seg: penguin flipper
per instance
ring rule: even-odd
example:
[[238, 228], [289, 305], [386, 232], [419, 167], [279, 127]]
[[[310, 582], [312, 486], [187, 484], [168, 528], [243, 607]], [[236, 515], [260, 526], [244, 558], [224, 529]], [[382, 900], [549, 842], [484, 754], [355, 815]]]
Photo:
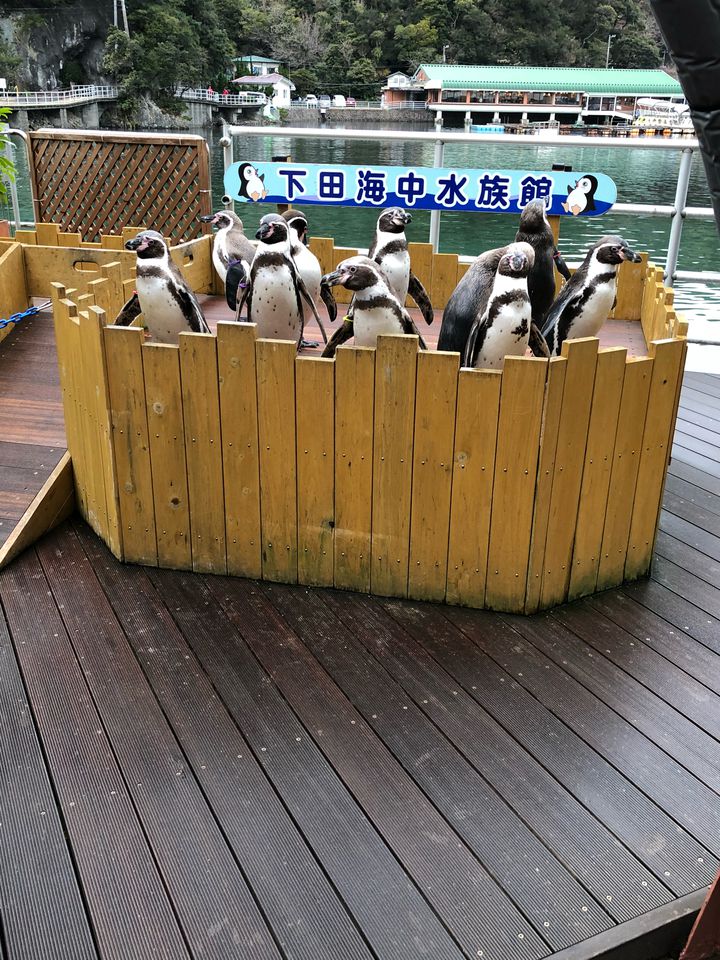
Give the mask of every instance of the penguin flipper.
[[354, 326], [353, 322], [350, 318], [346, 317], [343, 323], [335, 332], [321, 354], [321, 358], [330, 358], [334, 357], [338, 346], [350, 339], [354, 336]]
[[298, 273], [297, 278], [297, 285], [300, 294], [310, 306], [320, 329], [324, 342], [327, 346], [328, 342], [328, 339], [323, 325], [314, 302], [307, 289], [302, 279]]
[[539, 357], [550, 358], [551, 354], [547, 343], [543, 335], [537, 325], [531, 321], [529, 337], [529, 346], [532, 351], [534, 357]]
[[247, 284], [237, 305], [235, 317], [236, 322], [240, 322], [240, 315], [244, 304], [247, 300], [248, 310], [248, 321], [252, 322], [250, 315], [252, 298], [252, 284], [251, 280], [248, 280]]
[[141, 312], [139, 300], [137, 293], [133, 293], [131, 297], [123, 306], [114, 321], [112, 325], [125, 326], [129, 326]]
[[553, 247], [553, 258], [555, 266], [558, 271], [566, 281], [569, 281], [571, 277], [571, 273], [557, 247]]
[[420, 349], [427, 350], [427, 346], [423, 338], [414, 322], [406, 310], [402, 309], [401, 323], [404, 334], [413, 335], [418, 337]]
[[409, 280], [408, 292], [420, 310], [427, 324], [431, 325], [434, 319], [433, 307], [426, 291], [420, 280], [411, 272]]
[[188, 317], [191, 331], [195, 333], [211, 333], [210, 329], [198, 302], [189, 287], [184, 284], [179, 286], [175, 294], [178, 302]]
[[337, 319], [337, 305], [332, 292], [332, 289], [329, 285], [321, 283], [320, 292], [321, 298], [326, 307], [331, 324]]
[[231, 264], [228, 269], [225, 280], [225, 295], [228, 306], [234, 313], [237, 308], [237, 297], [239, 288], [245, 290], [249, 279], [249, 272], [244, 261], [236, 261]]

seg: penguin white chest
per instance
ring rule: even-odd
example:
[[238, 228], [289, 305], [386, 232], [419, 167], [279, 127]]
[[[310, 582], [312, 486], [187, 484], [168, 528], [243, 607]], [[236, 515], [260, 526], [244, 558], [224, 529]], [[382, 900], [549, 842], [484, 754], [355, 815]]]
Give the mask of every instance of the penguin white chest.
[[475, 363], [475, 368], [488, 368], [503, 369], [505, 356], [523, 356], [528, 348], [531, 317], [531, 306], [528, 298], [518, 293], [518, 298], [502, 305], [495, 314], [492, 325], [487, 328], [486, 334]]
[[616, 276], [611, 279], [596, 283], [579, 316], [573, 320], [566, 338], [578, 338], [590, 336], [595, 336], [606, 321], [613, 307], [616, 294]]
[[373, 347], [377, 346], [377, 337], [381, 335], [395, 335], [403, 333], [402, 326], [394, 312], [386, 307], [381, 306], [368, 309], [358, 304], [353, 317], [354, 340], [355, 346]]
[[374, 259], [379, 263], [388, 282], [388, 285], [399, 301], [401, 305], [405, 304], [409, 284], [410, 268], [410, 257], [407, 249], [382, 252], [386, 244], [391, 245], [398, 241], [395, 235], [381, 233], [378, 238], [378, 249]]
[[297, 341], [300, 335], [300, 317], [298, 311], [295, 278], [288, 266], [274, 266], [258, 269], [253, 279], [252, 300], [250, 321], [257, 324], [257, 336], [264, 338], [287, 339]]
[[174, 296], [171, 287], [174, 283], [171, 277], [153, 274], [149, 276], [138, 275], [136, 279], [136, 288], [141, 309], [148, 329], [155, 341], [178, 344], [180, 332], [188, 332], [191, 328], [188, 320]]
[[222, 229], [216, 234], [213, 246], [212, 260], [216, 271], [225, 283], [227, 272], [227, 266], [229, 259], [227, 247], [227, 235], [230, 228], [228, 227]]
[[[293, 258], [298, 273], [306, 287], [308, 293], [316, 304], [320, 296], [320, 290], [322, 271], [317, 258], [304, 244], [300, 243], [292, 248]], [[314, 314], [309, 304], [303, 299], [302, 304], [306, 324], [314, 320]]]

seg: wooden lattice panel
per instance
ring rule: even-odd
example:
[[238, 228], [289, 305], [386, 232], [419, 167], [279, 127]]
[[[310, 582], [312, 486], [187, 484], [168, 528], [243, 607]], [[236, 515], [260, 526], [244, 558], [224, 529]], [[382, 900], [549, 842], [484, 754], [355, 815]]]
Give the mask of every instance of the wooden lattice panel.
[[209, 162], [207, 142], [200, 136], [185, 136], [61, 131], [45, 129], [30, 134], [31, 173], [37, 222], [58, 224], [63, 231], [80, 233], [85, 240], [92, 241], [111, 234], [121, 234], [123, 227], [130, 225], [155, 229], [177, 242], [190, 240], [210, 231], [209, 224], [201, 224], [198, 218], [211, 212]]

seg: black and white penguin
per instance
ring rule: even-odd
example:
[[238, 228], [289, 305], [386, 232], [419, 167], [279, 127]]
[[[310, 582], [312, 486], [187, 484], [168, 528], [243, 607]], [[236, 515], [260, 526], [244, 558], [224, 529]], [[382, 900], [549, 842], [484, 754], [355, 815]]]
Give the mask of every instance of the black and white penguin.
[[447, 303], [443, 314], [437, 349], [443, 351], [455, 351], [464, 356], [469, 335], [475, 321], [484, 314], [491, 292], [500, 260], [509, 248], [505, 246], [484, 252], [479, 256], [460, 280]]
[[247, 162], [241, 164], [238, 171], [239, 181], [239, 195], [248, 199], [254, 202], [264, 199], [267, 193], [264, 183], [265, 174], [260, 174], [255, 166]]
[[503, 369], [506, 355], [524, 356], [529, 343], [532, 311], [528, 291], [528, 278], [534, 262], [533, 246], [524, 242], [510, 244], [499, 260], [495, 276], [485, 309], [476, 318], [469, 336], [463, 362], [468, 367]]
[[623, 261], [640, 262], [640, 256], [633, 251], [622, 237], [614, 235], [603, 237], [592, 246], [582, 264], [563, 288], [547, 314], [542, 331], [551, 355], [559, 356], [564, 340], [596, 336], [614, 306], [617, 286], [617, 268]]
[[528, 289], [532, 310], [532, 321], [541, 327], [545, 317], [555, 297], [555, 278], [554, 271], [556, 267], [566, 281], [570, 279], [571, 274], [555, 245], [553, 234], [546, 213], [546, 207], [543, 200], [534, 200], [525, 207], [521, 213], [519, 227], [514, 241], [529, 243], [533, 248], [535, 256], [534, 262], [528, 278]]
[[427, 347], [404, 306], [393, 293], [383, 271], [376, 262], [365, 256], [355, 256], [342, 261], [334, 271], [322, 278], [323, 286], [343, 285], [354, 293], [354, 306], [352, 318], [346, 318], [343, 324], [334, 334], [323, 353], [322, 357], [333, 357], [338, 346], [353, 337], [356, 346], [376, 347], [378, 335], [401, 334], [417, 335], [422, 349]]
[[565, 211], [571, 213], [576, 216], [583, 212], [595, 210], [594, 196], [598, 187], [598, 180], [594, 175], [590, 174], [580, 177], [573, 188], [568, 188], [568, 196], [566, 201], [561, 204]]
[[256, 236], [259, 242], [250, 272], [250, 281], [238, 305], [238, 317], [246, 299], [249, 322], [257, 324], [258, 337], [292, 340], [299, 344], [302, 337], [304, 322], [303, 299], [307, 302], [312, 302], [292, 258], [289, 225], [279, 214], [268, 214], [261, 219]]
[[[298, 210], [290, 208], [281, 214], [288, 224], [290, 234], [291, 252], [298, 272], [316, 308], [325, 288], [321, 287], [322, 270], [318, 259], [308, 247], [308, 222], [305, 214]], [[325, 300], [331, 323], [336, 319], [337, 309], [333, 297]], [[317, 315], [317, 309], [313, 309], [308, 303], [304, 303], [304, 321], [306, 325]]]
[[222, 210], [212, 214], [200, 217], [201, 221], [211, 223], [216, 229], [213, 244], [212, 260], [216, 271], [225, 284], [229, 265], [239, 261], [247, 265], [248, 276], [250, 267], [255, 254], [255, 247], [245, 234], [242, 221], [236, 213], [230, 210]]
[[167, 245], [162, 235], [155, 230], [146, 230], [125, 243], [125, 247], [136, 252], [137, 262], [136, 291], [140, 308], [143, 314], [147, 328], [155, 342], [178, 344], [180, 332], [210, 333], [209, 328], [195, 295], [185, 281], [178, 267], [170, 257]]
[[384, 210], [378, 218], [374, 239], [368, 251], [368, 257], [376, 262], [382, 267], [390, 288], [400, 303], [405, 304], [408, 293], [416, 303], [427, 323], [431, 324], [434, 317], [431, 302], [421, 282], [411, 272], [410, 257], [405, 230], [406, 225], [412, 221], [412, 216], [401, 208], [395, 207]]

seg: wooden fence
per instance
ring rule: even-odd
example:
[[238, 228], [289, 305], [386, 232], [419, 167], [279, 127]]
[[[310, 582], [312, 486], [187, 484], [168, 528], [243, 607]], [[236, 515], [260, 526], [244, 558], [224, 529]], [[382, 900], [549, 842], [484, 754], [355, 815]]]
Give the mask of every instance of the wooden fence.
[[[105, 327], [105, 310], [92, 304], [80, 309], [57, 285], [54, 312], [67, 431], [80, 511], [117, 556], [130, 562], [348, 589], [528, 613], [647, 574], [650, 565], [684, 361], [684, 330], [653, 267], [644, 276], [644, 264], [619, 291], [618, 302], [629, 301], [638, 282], [637, 315], [655, 337], [645, 358], [628, 358], [624, 348], [599, 350], [596, 338], [568, 342], [560, 359], [508, 358], [503, 372], [460, 370], [458, 354], [418, 351], [415, 337], [384, 337], [375, 350], [342, 346], [334, 360], [296, 356], [294, 343], [256, 339], [253, 326], [221, 322], [215, 335], [182, 334], [179, 347], [146, 343], [140, 329]], [[439, 267], [430, 261], [431, 281]]]
[[189, 135], [143, 134], [45, 129], [30, 134], [30, 172], [35, 200], [35, 220], [39, 223], [59, 223], [65, 231], [78, 231], [91, 240], [99, 239], [101, 234], [121, 233], [124, 224], [147, 223], [179, 243], [211, 232], [209, 225], [199, 222], [198, 217], [210, 213], [211, 200], [208, 145], [202, 137]]

